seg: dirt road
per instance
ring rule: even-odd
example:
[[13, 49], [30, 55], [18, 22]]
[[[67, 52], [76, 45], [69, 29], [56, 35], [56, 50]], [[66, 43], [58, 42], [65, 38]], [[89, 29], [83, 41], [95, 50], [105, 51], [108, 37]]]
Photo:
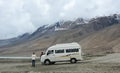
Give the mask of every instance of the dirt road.
[[[65, 63], [57, 63], [54, 65], [41, 65], [39, 61], [37, 63], [35, 68], [31, 67], [31, 63], [30, 62], [26, 62], [12, 63], [0, 63], [0, 72], [3, 73], [119, 73], [120, 71], [120, 61], [119, 63], [120, 59], [119, 61], [120, 57], [119, 58], [120, 54], [112, 54], [110, 55], [109, 55], [97, 58], [87, 61], [79, 62], [75, 64], [70, 64], [69, 62]], [[116, 60], [113, 60], [114, 59]]]
[[91, 60], [94, 62], [95, 61], [101, 63], [120, 63], [120, 53], [115, 53], [113, 54], [109, 54], [105, 56], [96, 58]]

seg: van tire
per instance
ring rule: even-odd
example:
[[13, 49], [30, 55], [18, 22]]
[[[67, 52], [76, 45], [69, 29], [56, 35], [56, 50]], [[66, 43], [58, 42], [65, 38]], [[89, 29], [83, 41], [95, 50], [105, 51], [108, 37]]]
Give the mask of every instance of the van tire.
[[44, 64], [47, 65], [51, 64], [50, 60], [48, 59], [44, 61]]
[[70, 61], [72, 63], [76, 63], [78, 61], [74, 58], [71, 58]]

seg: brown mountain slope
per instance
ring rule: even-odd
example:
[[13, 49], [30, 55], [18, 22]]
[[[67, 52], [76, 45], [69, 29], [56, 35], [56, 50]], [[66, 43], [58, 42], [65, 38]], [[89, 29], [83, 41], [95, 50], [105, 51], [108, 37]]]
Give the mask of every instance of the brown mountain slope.
[[[3, 56], [31, 56], [31, 54], [34, 50], [39, 55], [41, 50], [42, 51], [43, 51], [48, 47], [57, 43], [73, 42], [75, 41], [79, 43], [82, 47], [82, 51], [86, 54], [104, 54], [114, 52], [120, 52], [120, 25], [118, 24], [119, 25], [114, 25], [106, 28], [102, 30], [93, 32], [92, 33], [88, 33], [80, 29], [77, 29], [66, 31], [63, 32], [63, 31], [58, 32], [50, 37], [51, 36], [47, 36], [47, 35], [26, 43], [22, 43], [22, 44], [11, 47], [8, 47], [0, 49], [0, 55]], [[86, 35], [83, 35], [84, 34]]]
[[[21, 41], [18, 37], [17, 40], [18, 41], [9, 40], [9, 43], [7, 42], [9, 45], [3, 46], [5, 47], [0, 47], [0, 56], [30, 56], [34, 50], [38, 54], [40, 54], [40, 51], [46, 50], [49, 46], [59, 43], [63, 43], [76, 42], [80, 43], [80, 44], [82, 47], [83, 52], [86, 54], [99, 54], [115, 52], [120, 52], [119, 50], [120, 44], [120, 24], [120, 17], [119, 19], [117, 15], [113, 15], [109, 16], [106, 16], [90, 19], [86, 24], [83, 19], [78, 19], [74, 21], [70, 21], [62, 22], [65, 24], [55, 24], [48, 27], [43, 26], [39, 28], [32, 34], [28, 34], [21, 37]], [[55, 31], [55, 27], [59, 27], [58, 26], [63, 28], [64, 27], [69, 29], [67, 30], [59, 31]], [[6, 41], [5, 43], [3, 44], [6, 44]]]
[[112, 26], [111, 26], [103, 30], [97, 32], [90, 35], [86, 38], [80, 41], [80, 43], [82, 46], [84, 50], [84, 52], [92, 54], [100, 54], [107, 53], [116, 52], [120, 52], [120, 25], [114, 25]]

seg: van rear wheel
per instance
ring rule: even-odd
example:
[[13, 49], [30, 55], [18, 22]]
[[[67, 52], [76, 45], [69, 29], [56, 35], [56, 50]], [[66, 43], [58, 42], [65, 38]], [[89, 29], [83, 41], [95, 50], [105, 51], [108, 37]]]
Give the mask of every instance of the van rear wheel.
[[72, 63], [76, 63], [78, 61], [74, 58], [73, 58], [69, 61]]
[[44, 64], [47, 65], [51, 64], [50, 60], [46, 60], [45, 59]]

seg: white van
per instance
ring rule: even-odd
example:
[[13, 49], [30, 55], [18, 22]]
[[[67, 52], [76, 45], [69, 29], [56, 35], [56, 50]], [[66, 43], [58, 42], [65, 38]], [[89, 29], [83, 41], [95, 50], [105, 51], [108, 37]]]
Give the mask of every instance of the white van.
[[48, 48], [45, 54], [41, 56], [41, 63], [44, 64], [48, 65], [49, 64], [54, 64], [56, 62], [70, 61], [71, 63], [75, 63], [80, 60], [82, 60], [81, 50], [81, 46], [77, 43], [67, 43], [63, 44], [57, 44], [52, 46]]

